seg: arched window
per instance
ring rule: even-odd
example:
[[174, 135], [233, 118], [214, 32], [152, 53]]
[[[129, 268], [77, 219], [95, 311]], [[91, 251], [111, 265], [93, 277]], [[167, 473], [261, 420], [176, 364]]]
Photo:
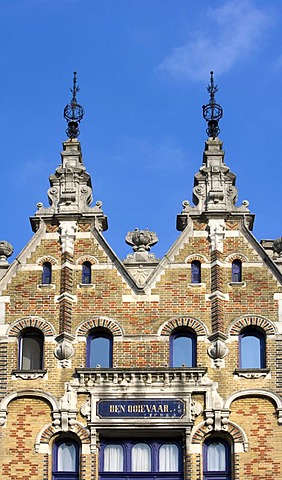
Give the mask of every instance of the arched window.
[[251, 326], [243, 329], [239, 336], [239, 367], [243, 369], [254, 368], [266, 368], [266, 337], [264, 331], [256, 327], [255, 328]]
[[197, 260], [195, 260], [191, 262], [191, 283], [201, 283], [201, 262]]
[[91, 264], [89, 261], [85, 261], [82, 265], [82, 284], [91, 284]]
[[53, 452], [53, 475], [52, 480], [79, 480], [79, 447], [78, 443], [71, 438], [61, 437], [54, 443]]
[[177, 441], [164, 442], [163, 440], [153, 439], [144, 439], [140, 440], [132, 438], [112, 443], [101, 441], [101, 446], [99, 462], [99, 478], [102, 480], [110, 480], [114, 478], [125, 479], [169, 480], [183, 480], [183, 465], [181, 452], [182, 450], [181, 443]]
[[27, 329], [23, 331], [19, 338], [19, 368], [22, 370], [43, 370], [43, 354], [44, 336], [42, 332], [36, 329]]
[[207, 440], [204, 444], [204, 453], [203, 458], [204, 462], [203, 469], [204, 476], [204, 480], [231, 480], [231, 457], [230, 446], [228, 442], [223, 439], [217, 438], [212, 438]]
[[131, 467], [133, 472], [150, 472], [151, 470], [151, 450], [149, 446], [145, 443], [137, 443], [132, 447], [131, 454], [132, 455], [131, 462]]
[[100, 329], [93, 330], [88, 337], [87, 342], [87, 367], [90, 368], [104, 367], [105, 368], [112, 367], [112, 345], [113, 341], [111, 332], [106, 329], [98, 328]]
[[241, 260], [237, 259], [235, 259], [232, 263], [232, 282], [242, 282], [242, 264]]
[[194, 333], [188, 329], [179, 327], [179, 328], [174, 330], [170, 338], [170, 367], [180, 367], [184, 366], [189, 367], [196, 367], [196, 337]]
[[42, 284], [51, 284], [52, 278], [52, 267], [50, 262], [45, 262], [44, 264], [43, 262], [42, 277]]

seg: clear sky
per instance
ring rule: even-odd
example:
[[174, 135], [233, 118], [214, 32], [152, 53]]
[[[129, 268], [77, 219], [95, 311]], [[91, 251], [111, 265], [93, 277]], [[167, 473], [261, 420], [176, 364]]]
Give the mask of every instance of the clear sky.
[[208, 101], [209, 72], [213, 68], [219, 89], [216, 99], [224, 108], [224, 116], [220, 123], [227, 164], [237, 176], [239, 202], [249, 199], [251, 212], [256, 214], [254, 233], [258, 240], [282, 236], [281, 208], [282, 162], [281, 143], [282, 117], [282, 0], [0, 0], [0, 18], [1, 100], [0, 113], [1, 143], [1, 186], [0, 195], [1, 227], [0, 240], [8, 240], [14, 247], [17, 256], [32, 234], [28, 218], [35, 213], [37, 201], [47, 205], [48, 179], [60, 162], [61, 142], [66, 139], [66, 123], [62, 115], [64, 106], [70, 101], [73, 71], [77, 70], [80, 89], [78, 100], [85, 109], [85, 116], [80, 126], [84, 164], [92, 177], [94, 201], [102, 200], [104, 213], [108, 216], [109, 229], [104, 235], [121, 259], [132, 249], [123, 242], [127, 232], [136, 228], [149, 228], [157, 233], [160, 241], [152, 250], [161, 257], [179, 234], [175, 229], [176, 215], [181, 211], [183, 199], [191, 200], [194, 175], [201, 165], [207, 126], [202, 117], [202, 105]]

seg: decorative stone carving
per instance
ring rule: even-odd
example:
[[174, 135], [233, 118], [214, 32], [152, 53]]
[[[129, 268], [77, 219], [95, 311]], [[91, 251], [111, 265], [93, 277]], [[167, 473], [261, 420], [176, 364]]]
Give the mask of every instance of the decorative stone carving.
[[217, 250], [221, 252], [223, 252], [223, 241], [225, 234], [225, 227], [226, 229], [225, 221], [222, 219], [209, 219], [208, 226], [209, 233], [209, 237], [208, 237], [211, 245], [211, 249], [212, 251]]
[[68, 381], [65, 385], [65, 392], [59, 401], [59, 406], [61, 418], [60, 417], [61, 423], [61, 427], [63, 431], [67, 431], [74, 423], [76, 419], [77, 405], [77, 393], [75, 389], [74, 390]]
[[280, 237], [275, 240], [274, 240], [273, 244], [273, 248], [274, 252], [279, 256], [277, 257], [282, 257], [282, 237]]
[[87, 399], [81, 406], [80, 411], [82, 416], [87, 418], [87, 420], [90, 420], [91, 412], [91, 404], [89, 399]]
[[70, 335], [65, 333], [64, 333], [55, 338], [59, 345], [55, 348], [54, 353], [55, 356], [59, 361], [61, 367], [64, 368], [70, 367], [70, 358], [74, 355], [75, 351], [75, 350], [71, 342], [75, 338]]
[[270, 372], [270, 369], [236, 369], [234, 373], [234, 376], [237, 377], [241, 377], [249, 379], [257, 379], [266, 377]]
[[0, 268], [2, 267], [7, 268], [9, 264], [8, 263], [7, 258], [11, 256], [12, 255], [14, 250], [12, 245], [8, 242], [4, 240], [0, 241]]
[[130, 231], [127, 235], [125, 240], [127, 244], [131, 245], [135, 253], [136, 252], [150, 251], [151, 247], [157, 243], [158, 239], [156, 233], [148, 230], [149, 229], [143, 230], [139, 230], [137, 227], [134, 231]]
[[214, 363], [214, 365], [218, 368], [224, 366], [223, 360], [226, 355], [228, 354], [229, 350], [225, 343], [220, 339], [218, 338], [213, 341], [212, 345], [209, 349], [208, 347], [208, 352], [209, 356], [213, 359]]
[[17, 379], [28, 380], [34, 380], [40, 378], [42, 378], [46, 375], [47, 371], [47, 370], [13, 370], [12, 372], [12, 376]]
[[194, 421], [196, 417], [200, 415], [201, 414], [203, 410], [201, 404], [199, 402], [192, 399], [191, 402], [191, 419]]
[[73, 221], [60, 221], [60, 233], [61, 249], [62, 253], [68, 252], [73, 255], [74, 247], [74, 243], [76, 236], [77, 226], [77, 222]]

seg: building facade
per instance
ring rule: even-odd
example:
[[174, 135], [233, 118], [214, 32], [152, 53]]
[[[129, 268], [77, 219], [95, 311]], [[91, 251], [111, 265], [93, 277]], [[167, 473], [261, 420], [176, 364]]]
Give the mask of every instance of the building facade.
[[225, 163], [222, 141], [218, 137], [221, 108], [215, 101], [216, 88], [211, 74], [210, 101], [203, 109], [208, 126], [202, 164], [195, 176], [192, 205], [186, 200], [177, 219], [178, 238], [161, 260], [149, 250], [157, 241], [156, 234], [145, 229], [127, 233], [126, 242], [134, 248], [123, 262], [116, 256], [102, 234], [109, 226], [100, 201], [93, 206], [91, 180], [83, 162], [77, 127], [84, 113], [76, 99], [77, 88], [75, 78], [72, 100], [65, 110], [68, 140], [63, 143], [61, 163], [50, 177], [49, 206], [45, 207], [40, 203], [31, 223], [34, 235], [13, 263], [7, 263], [13, 247], [6, 241], [0, 242], [0, 477], [4, 480], [119, 480], [265, 480], [282, 479], [282, 239], [258, 242], [251, 233], [254, 219], [246, 200], [237, 206], [236, 176]]

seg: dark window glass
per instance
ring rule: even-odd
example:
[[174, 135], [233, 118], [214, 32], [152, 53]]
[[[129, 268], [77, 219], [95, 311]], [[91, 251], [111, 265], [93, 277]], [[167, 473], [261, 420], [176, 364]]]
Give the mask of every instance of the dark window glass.
[[230, 445], [224, 440], [215, 438], [207, 440], [204, 444], [204, 464], [203, 468], [204, 474], [204, 480], [231, 480], [231, 464]]
[[196, 337], [194, 333], [188, 330], [184, 329], [178, 329], [173, 332], [170, 339], [170, 367], [179, 367], [183, 366], [190, 367], [196, 367]]
[[201, 283], [201, 265], [200, 261], [196, 260], [191, 262], [191, 283]]
[[235, 259], [232, 263], [232, 282], [241, 282], [242, 280], [242, 264], [241, 260]]
[[91, 284], [91, 263], [88, 261], [87, 261], [83, 263], [82, 268], [82, 284]]
[[68, 480], [79, 480], [79, 447], [78, 443], [71, 439], [64, 438], [58, 440], [54, 443], [53, 452], [53, 475], [52, 480], [57, 480], [61, 479]]
[[42, 333], [38, 331], [34, 330], [29, 330], [21, 334], [19, 341], [19, 368], [22, 370], [41, 370], [43, 367], [43, 351], [44, 337]]
[[264, 332], [255, 328], [251, 327], [243, 330], [239, 337], [239, 366], [244, 369], [251, 368], [265, 368], [266, 364], [266, 351], [265, 336]]
[[105, 330], [99, 330], [95, 331], [88, 336], [87, 345], [87, 364], [88, 368], [95, 368], [100, 367], [105, 368], [112, 367], [112, 337], [111, 333]]
[[50, 262], [46, 262], [43, 264], [42, 277], [42, 284], [51, 284], [52, 278], [52, 267]]

